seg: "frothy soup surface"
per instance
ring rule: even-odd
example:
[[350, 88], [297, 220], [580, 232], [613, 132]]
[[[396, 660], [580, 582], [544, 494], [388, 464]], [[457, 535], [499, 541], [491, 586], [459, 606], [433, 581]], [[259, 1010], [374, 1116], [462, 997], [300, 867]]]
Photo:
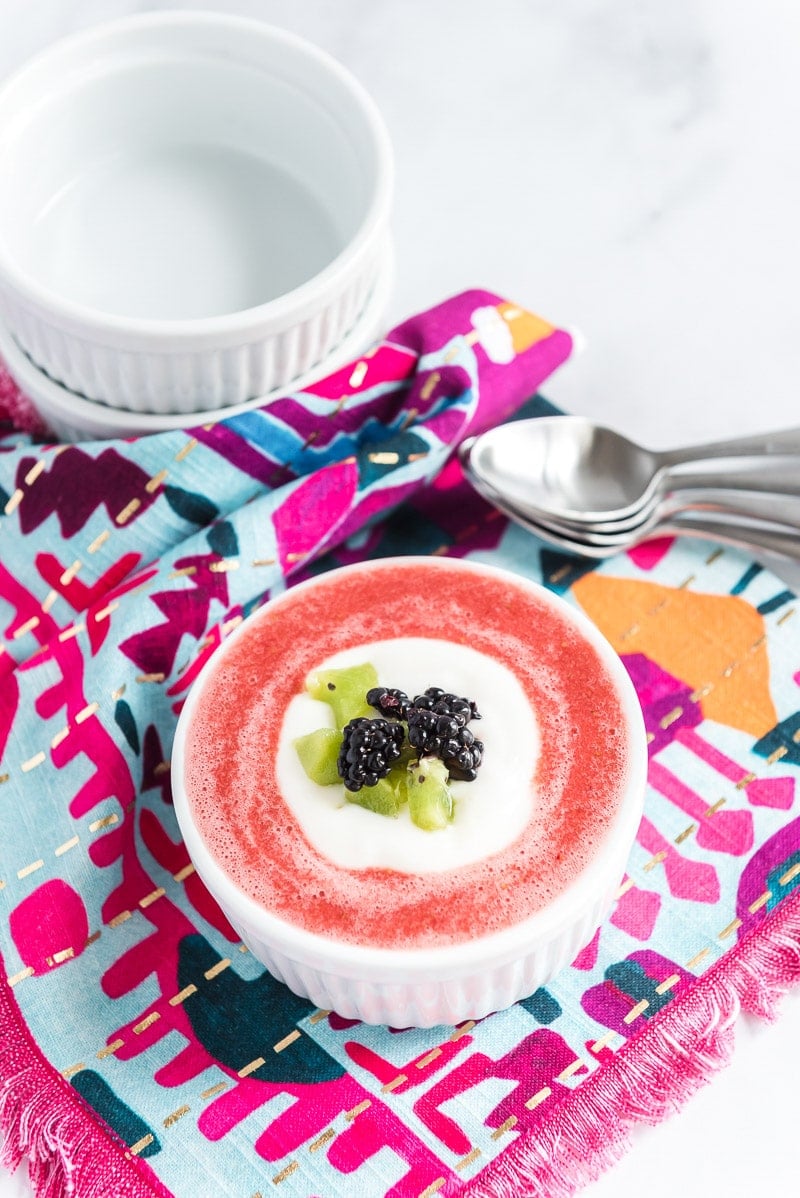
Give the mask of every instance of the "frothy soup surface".
[[[409, 561], [334, 572], [295, 595], [292, 591], [272, 604], [226, 646], [203, 681], [186, 739], [184, 784], [196, 825], [208, 848], [237, 887], [275, 914], [310, 931], [346, 942], [390, 948], [436, 947], [471, 940], [516, 924], [541, 909], [573, 883], [601, 846], [621, 799], [629, 766], [623, 709], [613, 681], [596, 650], [548, 597], [508, 579], [446, 563]], [[497, 752], [509, 752], [506, 722], [523, 733], [514, 735], [513, 794], [507, 802], [503, 771], [494, 757], [490, 788], [474, 799], [468, 782], [455, 787], [456, 817], [453, 826], [434, 832], [412, 829], [423, 841], [417, 870], [413, 867], [413, 837], [400, 857], [384, 857], [370, 845], [342, 857], [348, 836], [376, 837], [401, 823], [349, 805], [332, 811], [330, 794], [320, 799], [320, 827], [308, 831], [309, 807], [283, 795], [294, 783], [277, 761], [286, 755], [285, 717], [310, 672], [335, 655], [357, 654], [367, 644], [407, 637], [421, 656], [429, 640], [432, 662], [448, 661], [436, 649], [443, 641], [473, 651], [453, 657], [478, 663], [471, 694], [484, 714], [488, 760], [495, 723]], [[517, 714], [490, 710], [481, 692], [480, 657], [491, 659], [512, 682], [502, 701], [521, 704]], [[469, 811], [474, 825], [486, 820], [486, 854], [453, 852], [454, 867], [447, 867], [450, 839], [458, 836], [459, 808]], [[324, 851], [323, 819], [348, 818], [357, 810], [356, 827]], [[424, 865], [436, 843], [443, 847], [435, 868]], [[430, 677], [426, 683], [452, 690], [447, 678]], [[410, 668], [415, 679], [424, 668], [417, 659]], [[382, 677], [382, 685], [403, 685]]]

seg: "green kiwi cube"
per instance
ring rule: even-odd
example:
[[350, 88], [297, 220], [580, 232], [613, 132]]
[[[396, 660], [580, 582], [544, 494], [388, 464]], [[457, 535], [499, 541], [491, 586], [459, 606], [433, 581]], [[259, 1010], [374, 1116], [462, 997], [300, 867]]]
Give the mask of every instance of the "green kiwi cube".
[[309, 779], [321, 786], [325, 786], [342, 782], [337, 767], [337, 762], [343, 734], [336, 728], [321, 728], [295, 739], [294, 744], [301, 764]]
[[408, 766], [407, 795], [410, 816], [415, 825], [426, 831], [442, 830], [452, 821], [454, 811], [452, 794], [448, 785], [448, 771], [443, 762], [433, 757], [424, 757]]
[[332, 709], [337, 728], [342, 729], [353, 718], [375, 718], [378, 714], [366, 701], [366, 693], [378, 684], [377, 672], [369, 662], [349, 667], [314, 671], [306, 679], [306, 689], [312, 698], [328, 703]]
[[405, 800], [399, 782], [405, 781], [389, 776], [381, 779], [373, 786], [365, 786], [356, 792], [345, 791], [348, 802], [358, 805], [377, 814], [397, 818]]

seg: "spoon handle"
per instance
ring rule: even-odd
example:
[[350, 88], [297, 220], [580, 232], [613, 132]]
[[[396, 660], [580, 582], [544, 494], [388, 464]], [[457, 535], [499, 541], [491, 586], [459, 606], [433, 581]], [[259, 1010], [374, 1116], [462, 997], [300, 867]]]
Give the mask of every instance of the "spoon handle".
[[800, 454], [800, 428], [795, 427], [746, 437], [683, 447], [654, 454], [662, 467], [668, 467], [718, 458], [729, 458], [755, 456]]
[[684, 513], [696, 512], [700, 515], [710, 514], [713, 519], [731, 517], [735, 519], [756, 520], [796, 528], [800, 534], [800, 488], [796, 494], [768, 491], [744, 491], [740, 488], [730, 489], [726, 487], [675, 491], [661, 502], [659, 519], [671, 519], [680, 513], [680, 518], [684, 519]]
[[624, 544], [633, 536], [642, 536], [678, 516], [681, 520], [690, 513], [695, 513], [701, 518], [709, 513], [713, 519], [728, 517], [733, 519], [756, 520], [800, 529], [800, 485], [795, 493], [788, 491], [776, 492], [763, 490], [764, 482], [758, 483], [758, 490], [750, 490], [738, 486], [729, 488], [726, 481], [719, 487], [711, 485], [684, 489], [682, 475], [680, 485], [670, 490], [657, 501], [637, 512], [634, 516], [612, 521], [583, 520], [579, 521], [557, 521], [543, 513], [539, 516], [551, 524], [555, 523], [594, 543]]
[[800, 496], [800, 453], [796, 456], [780, 455], [765, 461], [763, 456], [743, 460], [737, 464], [737, 468], [682, 469], [678, 468], [668, 470], [668, 481], [662, 490], [667, 493], [674, 490], [689, 491], [706, 489], [757, 492], [773, 492], [791, 496]]
[[747, 524], [739, 521], [735, 523], [693, 516], [676, 516], [647, 534], [651, 537], [657, 535], [685, 535], [709, 539], [741, 548], [757, 548], [793, 561], [800, 561], [800, 530], [774, 524], [758, 523]]

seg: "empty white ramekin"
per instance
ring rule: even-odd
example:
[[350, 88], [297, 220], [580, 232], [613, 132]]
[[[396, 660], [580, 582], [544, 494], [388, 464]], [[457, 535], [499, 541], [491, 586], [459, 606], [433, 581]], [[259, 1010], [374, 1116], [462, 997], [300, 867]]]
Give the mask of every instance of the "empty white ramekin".
[[[524, 921], [471, 941], [434, 948], [395, 950], [340, 942], [289, 923], [237, 887], [209, 849], [195, 820], [186, 787], [187, 743], [203, 689], [234, 644], [260, 622], [272, 620], [278, 604], [301, 603], [333, 577], [328, 573], [297, 585], [252, 615], [218, 649], [193, 686], [179, 719], [171, 757], [175, 811], [188, 851], [200, 876], [246, 945], [274, 976], [321, 1008], [334, 1010], [344, 1017], [398, 1027], [452, 1024], [468, 1018], [478, 1019], [530, 995], [570, 963], [590, 939], [609, 910], [621, 880], [642, 813], [647, 771], [646, 733], [638, 698], [622, 663], [596, 628], [579, 612], [544, 588], [514, 575], [512, 581], [556, 608], [594, 649], [610, 677], [620, 703], [627, 750], [627, 770], [621, 800], [595, 851], [571, 885]], [[352, 574], [376, 569], [396, 571], [398, 565], [421, 564], [430, 572], [428, 610], [435, 619], [437, 590], [446, 570], [494, 578], [502, 589], [513, 577], [493, 567], [440, 558], [403, 558], [344, 567]], [[363, 901], [369, 901], [367, 883]]]
[[134, 412], [187, 413], [231, 406], [281, 387], [309, 371], [340, 343], [360, 317], [385, 260], [392, 179], [391, 150], [383, 122], [363, 88], [333, 58], [283, 30], [223, 14], [173, 11], [143, 14], [55, 43], [9, 79], [0, 94], [0, 317], [15, 341], [46, 374], [75, 393]]
[[203, 411], [192, 420], [191, 414], [161, 413], [131, 411], [83, 398], [50, 378], [21, 350], [6, 329], [0, 323], [0, 359], [22, 392], [29, 400], [54, 438], [71, 442], [122, 437], [138, 437], [187, 427], [193, 423], [216, 422], [249, 410], [267, 405], [275, 396], [305, 389], [318, 380], [344, 367], [375, 344], [385, 330], [384, 319], [393, 277], [393, 254], [387, 245], [384, 266], [366, 303], [356, 322], [340, 343], [322, 360], [307, 372], [292, 381], [291, 385], [235, 405]]

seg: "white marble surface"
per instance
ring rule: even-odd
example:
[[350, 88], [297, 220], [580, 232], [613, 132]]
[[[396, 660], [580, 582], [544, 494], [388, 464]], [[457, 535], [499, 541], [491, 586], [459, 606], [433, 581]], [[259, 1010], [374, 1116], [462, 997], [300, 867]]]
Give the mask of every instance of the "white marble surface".
[[[192, 7], [215, 7], [263, 17], [312, 38], [347, 64], [371, 90], [389, 125], [398, 160], [396, 212], [397, 282], [388, 318], [393, 321], [469, 285], [485, 286], [584, 332], [587, 350], [547, 388], [553, 399], [573, 411], [592, 415], [656, 446], [795, 423], [800, 369], [800, 242], [796, 230], [800, 201], [800, 8], [791, 0], [582, 0], [372, 0], [221, 0], [214, 6], [195, 0]], [[742, 1021], [734, 1063], [672, 1120], [637, 1134], [629, 1157], [585, 1192], [595, 1198], [702, 1198], [723, 1193], [730, 1198], [796, 1185], [795, 1067], [800, 1055], [800, 995], [788, 998], [781, 1021], [769, 1028]], [[0, 75], [55, 37], [108, 17], [157, 6], [114, 0], [0, 0]], [[24, 1179], [0, 1177], [0, 1198], [30, 1194]]]

